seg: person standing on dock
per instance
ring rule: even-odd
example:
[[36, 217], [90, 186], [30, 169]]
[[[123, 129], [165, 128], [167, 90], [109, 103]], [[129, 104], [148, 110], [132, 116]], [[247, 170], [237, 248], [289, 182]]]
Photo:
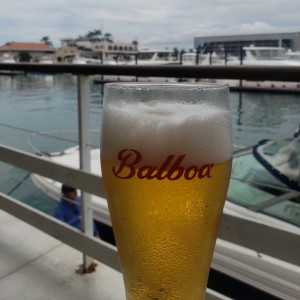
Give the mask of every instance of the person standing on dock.
[[[81, 201], [80, 197], [77, 197], [77, 190], [73, 187], [63, 184], [61, 190], [62, 194], [62, 198], [61, 198], [59, 203], [55, 209], [54, 214], [55, 217], [60, 220], [82, 231], [81, 218], [81, 208], [80, 210]], [[95, 222], [94, 223], [94, 237], [100, 237]]]

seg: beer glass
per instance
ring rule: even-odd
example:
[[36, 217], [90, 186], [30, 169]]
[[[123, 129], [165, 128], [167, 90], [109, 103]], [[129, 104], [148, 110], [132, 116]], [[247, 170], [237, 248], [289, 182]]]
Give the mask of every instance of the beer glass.
[[101, 161], [102, 173], [109, 209], [122, 269], [127, 300], [204, 299], [209, 271], [230, 176], [232, 155], [231, 118], [229, 107], [229, 90], [227, 85], [213, 84], [185, 84], [114, 83], [105, 85], [101, 144]]

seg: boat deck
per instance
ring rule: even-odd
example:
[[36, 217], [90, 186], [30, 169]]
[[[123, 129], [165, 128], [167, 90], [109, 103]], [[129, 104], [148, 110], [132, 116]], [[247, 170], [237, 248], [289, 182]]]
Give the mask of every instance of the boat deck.
[[46, 234], [1, 210], [0, 211], [0, 282], [1, 300], [18, 300], [22, 299], [39, 300], [55, 300], [59, 299], [70, 300], [92, 300], [96, 299], [113, 300], [120, 300], [125, 299], [125, 295], [121, 273], [118, 272], [99, 262], [97, 262], [96, 272], [82, 275], [75, 273], [82, 262], [82, 253], [70, 247]]

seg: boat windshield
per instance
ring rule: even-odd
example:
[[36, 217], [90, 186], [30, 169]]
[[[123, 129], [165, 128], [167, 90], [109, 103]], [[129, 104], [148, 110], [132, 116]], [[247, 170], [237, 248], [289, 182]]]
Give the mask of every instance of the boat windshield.
[[152, 59], [153, 55], [154, 57], [154, 52], [142, 52], [138, 54], [138, 55], [139, 60], [148, 60]]
[[184, 54], [182, 58], [183, 61], [191, 62], [195, 62], [196, 58], [196, 54], [192, 53], [187, 53], [189, 54]]
[[167, 51], [148, 51], [146, 52], [140, 52], [138, 55], [139, 60], [158, 60], [167, 61], [172, 60], [172, 53]]
[[298, 61], [300, 60], [300, 53], [299, 52], [297, 53], [288, 53], [287, 55], [288, 59]]
[[227, 198], [230, 201], [245, 207], [250, 210], [268, 215], [300, 227], [300, 192], [292, 189], [288, 187], [277, 178], [270, 173], [267, 169], [258, 162], [253, 155], [251, 150], [246, 153], [238, 156], [234, 158], [231, 178]]
[[170, 60], [171, 56], [171, 53], [167, 52], [158, 52], [157, 55], [157, 59], [159, 60], [163, 60], [167, 61]]
[[257, 59], [260, 60], [282, 60], [287, 59], [287, 57], [285, 49], [252, 49], [254, 50], [250, 50], [251, 55]]

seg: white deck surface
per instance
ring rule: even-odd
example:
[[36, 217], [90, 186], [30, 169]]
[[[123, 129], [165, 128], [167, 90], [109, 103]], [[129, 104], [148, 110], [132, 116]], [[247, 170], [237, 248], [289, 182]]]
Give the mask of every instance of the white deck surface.
[[80, 275], [76, 273], [76, 270], [82, 262], [82, 253], [66, 245], [22, 221], [1, 210], [0, 211], [0, 300], [65, 300], [92, 300], [96, 299], [111, 300], [125, 300], [124, 288], [121, 273], [114, 270], [99, 262], [96, 271], [90, 274]]

